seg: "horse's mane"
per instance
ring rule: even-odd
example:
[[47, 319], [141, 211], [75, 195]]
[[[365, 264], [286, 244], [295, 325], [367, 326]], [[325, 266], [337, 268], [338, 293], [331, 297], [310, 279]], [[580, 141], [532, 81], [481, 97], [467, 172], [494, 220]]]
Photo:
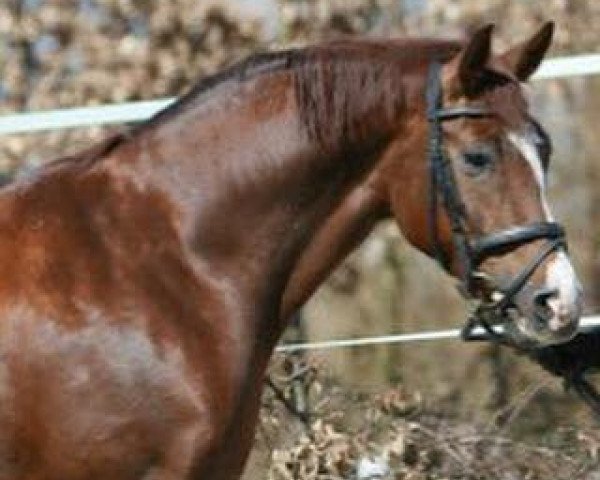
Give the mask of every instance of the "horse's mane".
[[459, 51], [461, 43], [457, 41], [433, 39], [412, 39], [382, 40], [346, 38], [308, 47], [256, 54], [216, 74], [203, 78], [177, 101], [148, 120], [138, 125], [133, 132], [160, 125], [175, 115], [195, 106], [216, 87], [227, 82], [241, 83], [259, 76], [287, 70], [293, 71], [297, 99], [301, 117], [310, 135], [317, 138], [323, 145], [329, 145], [334, 138], [348, 140], [355, 137], [358, 118], [374, 105], [386, 107], [381, 113], [392, 113], [399, 107], [398, 102], [402, 88], [402, 72], [418, 64], [425, 64], [433, 57], [446, 61]]
[[213, 75], [204, 77], [175, 102], [149, 119], [113, 135], [103, 142], [82, 152], [55, 160], [50, 166], [83, 159], [88, 164], [107, 155], [117, 147], [150, 128], [156, 127], [170, 120], [176, 115], [196, 106], [217, 87], [227, 82], [241, 83], [259, 76], [287, 70], [293, 71], [297, 99], [301, 117], [309, 135], [326, 147], [332, 147], [333, 140], [350, 143], [360, 133], [359, 118], [374, 106], [383, 106], [382, 114], [393, 114], [400, 106], [398, 102], [402, 79], [401, 72], [417, 64], [425, 63], [434, 57], [444, 61], [455, 55], [462, 45], [459, 41], [432, 39], [406, 39], [384, 40], [346, 38], [307, 47], [255, 54]]
[[446, 41], [409, 39], [392, 41], [358, 40], [332, 42], [300, 51], [301, 59], [294, 70], [295, 87], [300, 116], [309, 136], [318, 141], [321, 146], [330, 151], [352, 146], [357, 142], [368, 140], [377, 141], [371, 133], [387, 134], [385, 126], [392, 126], [399, 113], [406, 107], [407, 74], [417, 71], [424, 79], [427, 66], [434, 57], [444, 62], [459, 51], [460, 43]]

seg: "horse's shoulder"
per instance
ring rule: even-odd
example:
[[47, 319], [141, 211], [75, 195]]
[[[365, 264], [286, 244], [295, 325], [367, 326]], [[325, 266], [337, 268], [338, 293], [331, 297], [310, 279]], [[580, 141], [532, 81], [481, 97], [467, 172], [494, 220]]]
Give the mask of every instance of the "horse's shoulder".
[[[159, 347], [145, 329], [130, 325], [118, 325], [107, 320], [101, 313], [90, 311], [85, 317], [85, 325], [74, 328], [24, 305], [12, 308], [3, 309], [0, 324], [0, 400], [4, 408], [0, 411], [0, 453], [6, 448], [18, 448], [21, 462], [27, 457], [30, 461], [17, 465], [0, 466], [0, 479], [4, 468], [27, 468], [29, 472], [35, 471], [38, 454], [46, 449], [49, 441], [53, 442], [52, 448], [69, 453], [69, 458], [58, 458], [52, 465], [44, 464], [46, 469], [51, 468], [56, 478], [76, 478], [71, 469], [75, 465], [85, 466], [86, 472], [97, 470], [102, 478], [117, 478], [138, 479], [132, 472], [171, 469], [183, 473], [192, 467], [194, 449], [208, 443], [212, 433], [208, 408], [203, 387], [188, 376], [189, 367], [177, 345]], [[35, 422], [40, 418], [44, 419], [43, 425]]]

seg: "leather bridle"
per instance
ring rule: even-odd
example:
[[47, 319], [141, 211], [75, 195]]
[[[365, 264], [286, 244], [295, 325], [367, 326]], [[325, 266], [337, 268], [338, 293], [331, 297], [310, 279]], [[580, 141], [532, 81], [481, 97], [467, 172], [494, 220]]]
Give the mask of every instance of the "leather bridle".
[[439, 197], [449, 220], [454, 250], [460, 268], [459, 277], [463, 294], [472, 298], [474, 282], [481, 276], [477, 269], [482, 262], [489, 257], [503, 253], [535, 240], [546, 239], [546, 242], [535, 257], [513, 278], [507, 284], [494, 288], [502, 295], [497, 301], [481, 302], [471, 316], [463, 329], [463, 338], [468, 340], [481, 338], [473, 334], [473, 329], [477, 326], [482, 326], [494, 340], [509, 343], [504, 336], [497, 333], [492, 324], [507, 321], [507, 309], [514, 305], [515, 297], [540, 265], [551, 253], [561, 248], [566, 248], [565, 232], [562, 226], [556, 222], [541, 221], [523, 225], [514, 226], [504, 230], [473, 238], [468, 234], [466, 223], [466, 209], [459, 192], [451, 163], [444, 152], [442, 123], [461, 118], [484, 118], [493, 116], [492, 112], [481, 107], [467, 106], [443, 108], [443, 93], [441, 83], [441, 64], [435, 61], [430, 65], [426, 92], [427, 116], [429, 127], [429, 140], [428, 149], [430, 176], [429, 223], [430, 238], [437, 260], [447, 270], [451, 267], [440, 243], [438, 229], [438, 209]]

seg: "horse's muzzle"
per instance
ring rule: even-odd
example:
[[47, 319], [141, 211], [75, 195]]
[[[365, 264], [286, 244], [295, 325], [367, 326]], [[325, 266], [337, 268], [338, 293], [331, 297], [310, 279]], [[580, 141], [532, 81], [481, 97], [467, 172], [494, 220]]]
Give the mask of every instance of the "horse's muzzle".
[[552, 285], [539, 288], [527, 285], [519, 293], [515, 300], [516, 309], [512, 309], [510, 317], [515, 328], [509, 328], [510, 334], [517, 343], [537, 347], [552, 345], [566, 342], [573, 338], [577, 331], [582, 309], [581, 294], [579, 288], [574, 295], [570, 291], [567, 296], [558, 288]]

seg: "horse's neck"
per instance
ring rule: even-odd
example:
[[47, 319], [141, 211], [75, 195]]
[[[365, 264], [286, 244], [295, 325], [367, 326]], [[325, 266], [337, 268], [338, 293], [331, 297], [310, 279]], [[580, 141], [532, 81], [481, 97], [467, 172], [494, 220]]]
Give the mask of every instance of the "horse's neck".
[[362, 242], [377, 222], [388, 214], [387, 206], [368, 183], [359, 186], [350, 192], [334, 211], [320, 227], [304, 250], [295, 265], [285, 289], [281, 302], [280, 317], [281, 322], [286, 322], [297, 309], [304, 304], [331, 272], [355, 247]]
[[[211, 272], [224, 278], [231, 278], [242, 295], [257, 303], [252, 307], [259, 311], [267, 307], [273, 310], [263, 313], [279, 319], [281, 298], [294, 268], [313, 237], [330, 218], [346, 196], [363, 180], [376, 161], [383, 142], [373, 142], [373, 138], [382, 138], [381, 129], [387, 128], [380, 110], [390, 105], [360, 105], [364, 115], [378, 115], [379, 123], [370, 118], [366, 128], [358, 128], [368, 146], [355, 141], [351, 149], [335, 151], [336, 146], [349, 142], [347, 125], [341, 125], [337, 139], [332, 131], [327, 132], [326, 147], [322, 142], [313, 119], [306, 119], [299, 104], [298, 85], [290, 71], [284, 70], [238, 84], [220, 86], [224, 92], [213, 91], [215, 98], [204, 98], [199, 105], [192, 105], [175, 116], [141, 133], [136, 161], [138, 178], [167, 193], [180, 213], [181, 227], [186, 242], [210, 267]], [[309, 283], [324, 276], [335, 262], [317, 255], [310, 255], [310, 268], [319, 272]], [[350, 229], [328, 229], [327, 242], [335, 243]], [[345, 220], [349, 226], [360, 216], [370, 215], [368, 209], [360, 208]], [[336, 120], [358, 122], [361, 118], [352, 116]], [[307, 295], [297, 293], [291, 296], [297, 299]], [[381, 101], [385, 96], [374, 96]]]

